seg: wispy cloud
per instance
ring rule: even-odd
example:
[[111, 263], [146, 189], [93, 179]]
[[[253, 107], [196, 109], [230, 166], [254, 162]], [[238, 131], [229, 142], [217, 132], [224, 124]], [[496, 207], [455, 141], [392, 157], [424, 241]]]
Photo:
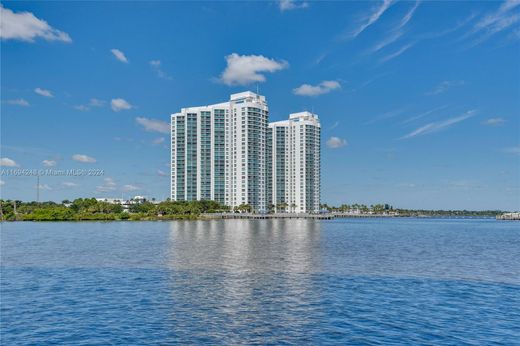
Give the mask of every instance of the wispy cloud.
[[432, 133], [441, 131], [448, 128], [453, 125], [463, 121], [475, 115], [476, 110], [470, 110], [459, 116], [442, 121], [429, 123], [415, 130], [400, 138], [401, 139], [406, 139], [424, 135]]
[[434, 39], [442, 37], [448, 35], [457, 31], [461, 29], [465, 26], [469, 24], [477, 15], [477, 13], [472, 13], [463, 19], [459, 20], [453, 25], [444, 30], [433, 32], [426, 33], [418, 35], [417, 38], [419, 40], [423, 40]]
[[82, 154], [74, 154], [72, 157], [73, 160], [76, 161], [84, 163], [95, 163], [96, 161], [96, 159], [92, 157]]
[[53, 95], [51, 91], [49, 90], [37, 87], [37, 88], [34, 89], [34, 92], [37, 94], [45, 97], [49, 97], [49, 98], [53, 97]]
[[491, 118], [484, 120], [481, 124], [489, 126], [499, 126], [503, 125], [506, 121], [505, 119], [500, 117], [495, 117], [497, 118]]
[[222, 73], [219, 80], [223, 83], [230, 86], [241, 85], [247, 85], [256, 82], [264, 82], [266, 79], [264, 73], [271, 73], [285, 69], [289, 66], [288, 62], [283, 60], [277, 60], [268, 58], [261, 55], [238, 55], [237, 53], [233, 53], [225, 57], [227, 64], [226, 68]]
[[70, 188], [77, 187], [78, 185], [78, 184], [71, 182], [62, 182], [61, 185], [66, 188]]
[[443, 81], [430, 91], [425, 93], [427, 95], [437, 95], [445, 92], [454, 87], [461, 86], [465, 84], [465, 81], [461, 80], [445, 80], [447, 81]]
[[410, 9], [405, 15], [400, 22], [398, 29], [400, 29], [404, 27], [412, 18], [420, 3], [420, 1], [416, 1], [412, 7]]
[[89, 110], [89, 107], [85, 105], [77, 105], [73, 107], [74, 109], [84, 112]]
[[378, 115], [372, 119], [366, 122], [365, 125], [369, 125], [381, 121], [396, 117], [397, 116], [403, 113], [406, 109], [407, 108], [400, 108], [398, 109], [392, 110]]
[[89, 103], [89, 106], [94, 107], [102, 107], [104, 106], [106, 102], [104, 100], [100, 100], [95, 98], [92, 98]]
[[103, 179], [103, 184], [96, 187], [96, 192], [110, 192], [116, 190], [116, 187], [117, 185], [113, 179], [114, 178], [108, 177]]
[[512, 147], [504, 148], [503, 151], [504, 153], [516, 155], [520, 155], [520, 146], [516, 146]]
[[168, 175], [168, 174], [161, 170], [157, 170], [157, 175], [163, 177], [167, 177]]
[[384, 0], [377, 8], [373, 9], [371, 13], [360, 21], [363, 22], [355, 29], [347, 33], [342, 36], [343, 39], [355, 38], [359, 35], [369, 27], [378, 21], [379, 19], [389, 7], [393, 4], [393, 0]]
[[515, 24], [520, 21], [520, 14], [512, 11], [520, 4], [520, 0], [507, 0], [501, 4], [497, 10], [481, 18], [464, 37], [469, 37], [481, 35], [470, 44], [470, 48], [484, 42], [494, 35], [511, 27]]
[[309, 5], [306, 1], [286, 0], [279, 0], [278, 3], [279, 7], [282, 12], [291, 10], [307, 8]]
[[304, 84], [294, 89], [293, 90], [293, 94], [301, 96], [316, 96], [328, 93], [334, 90], [341, 89], [341, 84], [336, 81], [323, 81], [317, 85]]
[[47, 167], [52, 167], [56, 165], [58, 163], [54, 160], [44, 160], [43, 159], [42, 164]]
[[402, 29], [404, 28], [413, 17], [414, 14], [420, 3], [418, 0], [414, 4], [403, 17], [396, 27], [390, 30], [388, 36], [383, 39], [377, 43], [371, 48], [369, 49], [368, 53], [374, 53], [397, 41], [398, 39], [402, 37], [404, 33]]
[[152, 69], [157, 75], [160, 78], [167, 80], [172, 80], [172, 77], [170, 76], [162, 70], [162, 64], [160, 60], [151, 60], [149, 63]]
[[37, 18], [32, 12], [14, 12], [11, 10], [3, 7], [3, 4], [0, 4], [0, 15], [1, 19], [0, 24], [0, 38], [3, 40], [19, 40], [33, 43], [36, 38], [41, 38], [48, 41], [59, 41], [68, 43], [72, 42], [70, 36], [66, 33], [52, 27], [44, 20]]
[[403, 125], [404, 124], [417, 120], [434, 113], [447, 108], [449, 106], [445, 105], [444, 106], [438, 107], [431, 110], [426, 111], [415, 116], [413, 116], [403, 121]]
[[53, 189], [47, 184], [38, 184], [40, 185], [35, 185], [35, 187], [41, 190], [51, 191]]
[[348, 145], [347, 141], [344, 139], [338, 137], [332, 136], [326, 142], [327, 147], [331, 148], [332, 149], [337, 149]]
[[115, 49], [111, 49], [110, 51], [116, 59], [120, 61], [121, 62], [125, 63], [129, 63], [128, 59], [127, 58], [123, 52], [121, 50], [117, 49], [113, 48]]
[[401, 47], [400, 49], [393, 53], [386, 56], [381, 59], [380, 58], [380, 63], [384, 63], [389, 61], [399, 56], [405, 52], [414, 45], [413, 44], [412, 42]]
[[122, 186], [121, 190], [125, 192], [129, 192], [133, 191], [140, 190], [140, 187], [131, 184], [127, 184]]
[[388, 36], [374, 45], [374, 46], [369, 49], [369, 53], [374, 53], [393, 43], [399, 39], [401, 36], [402, 38], [403, 32], [401, 31], [392, 31], [389, 36]]
[[105, 101], [94, 98], [92, 98], [87, 105], [83, 104], [74, 106], [75, 109], [81, 111], [88, 111], [93, 107], [102, 107], [104, 106], [106, 102]]
[[18, 98], [20, 99], [15, 99], [3, 101], [7, 104], [14, 105], [25, 107], [26, 107], [30, 106], [29, 102], [22, 98]]
[[159, 145], [164, 143], [165, 142], [165, 138], [163, 137], [159, 137], [155, 139], [151, 142], [155, 145]]
[[337, 121], [328, 129], [331, 130], [332, 130], [336, 128], [341, 124], [339, 123], [341, 122]]
[[136, 122], [142, 126], [146, 131], [153, 132], [157, 132], [167, 134], [169, 134], [171, 129], [170, 128], [170, 124], [166, 122], [159, 120], [155, 119], [151, 119], [144, 117], [136, 117]]
[[128, 110], [134, 107], [131, 104], [125, 100], [121, 98], [111, 99], [111, 108], [114, 112], [118, 112], [122, 110]]

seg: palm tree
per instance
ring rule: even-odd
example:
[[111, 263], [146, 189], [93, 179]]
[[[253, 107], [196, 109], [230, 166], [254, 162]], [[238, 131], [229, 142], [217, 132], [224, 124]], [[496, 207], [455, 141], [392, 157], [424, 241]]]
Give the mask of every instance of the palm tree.
[[279, 210], [280, 211], [284, 212], [288, 206], [288, 204], [284, 202], [280, 202], [282, 203], [278, 203], [276, 207], [278, 213]]

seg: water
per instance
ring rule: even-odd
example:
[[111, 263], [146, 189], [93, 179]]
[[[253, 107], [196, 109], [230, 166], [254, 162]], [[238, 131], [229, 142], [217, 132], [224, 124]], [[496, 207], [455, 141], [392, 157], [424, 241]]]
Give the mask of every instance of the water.
[[1, 228], [1, 344], [5, 345], [214, 344], [359, 344], [363, 345], [420, 344], [459, 345], [520, 344], [520, 228], [518, 223], [491, 220], [401, 219], [349, 219], [328, 221], [298, 220], [243, 220], [162, 222], [2, 223]]

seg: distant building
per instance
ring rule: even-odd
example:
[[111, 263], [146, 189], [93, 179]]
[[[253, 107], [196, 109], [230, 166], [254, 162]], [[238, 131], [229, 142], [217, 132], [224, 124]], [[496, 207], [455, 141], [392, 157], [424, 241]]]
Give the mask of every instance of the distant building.
[[309, 112], [292, 113], [287, 120], [270, 123], [268, 133], [269, 142], [268, 147], [269, 163], [267, 180], [268, 192], [268, 203], [274, 206], [276, 211], [286, 211], [300, 213], [319, 212], [320, 204], [320, 123], [317, 115]]
[[[244, 204], [250, 205], [255, 212], [265, 212], [272, 204], [281, 199], [273, 198], [273, 193], [288, 192], [284, 200], [291, 201], [285, 210], [293, 212], [310, 212], [319, 210], [319, 140], [319, 122], [317, 116], [307, 112], [293, 114], [288, 121], [278, 123], [277, 127], [287, 128], [288, 137], [283, 157], [279, 157], [274, 140], [279, 140], [268, 123], [269, 110], [265, 97], [248, 91], [231, 95], [229, 101], [205, 106], [182, 108], [180, 112], [171, 115], [171, 199], [175, 201], [213, 200], [231, 207], [237, 207]], [[282, 169], [277, 159], [288, 163], [283, 169], [287, 170], [287, 189], [275, 179], [281, 179], [281, 175], [273, 173], [273, 169]]]

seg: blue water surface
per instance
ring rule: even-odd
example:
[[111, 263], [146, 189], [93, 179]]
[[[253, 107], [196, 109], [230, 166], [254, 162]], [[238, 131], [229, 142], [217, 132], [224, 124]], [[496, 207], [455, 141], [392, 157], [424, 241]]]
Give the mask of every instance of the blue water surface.
[[520, 345], [520, 223], [480, 219], [345, 219], [328, 221], [302, 220], [232, 220], [159, 222], [5, 223], [1, 224], [1, 284], [0, 309], [2, 345], [64, 345], [231, 344], [344, 344], [377, 345], [429, 344], [444, 345]]

